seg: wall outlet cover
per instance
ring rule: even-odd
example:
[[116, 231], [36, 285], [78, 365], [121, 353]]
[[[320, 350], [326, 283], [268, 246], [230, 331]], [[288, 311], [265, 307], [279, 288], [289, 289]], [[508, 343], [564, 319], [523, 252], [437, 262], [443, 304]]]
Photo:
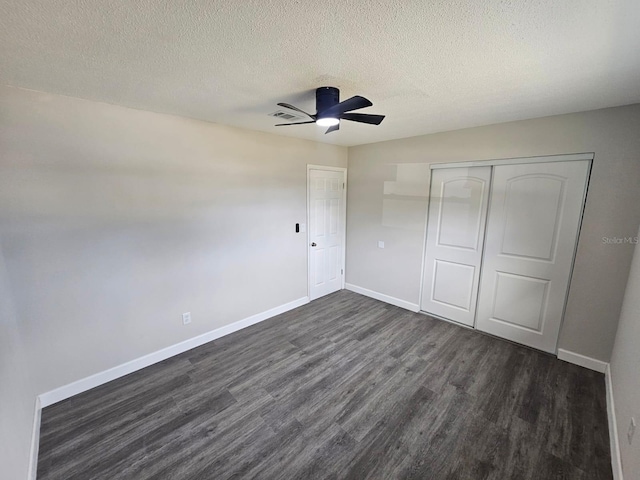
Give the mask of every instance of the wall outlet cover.
[[182, 316], [183, 324], [186, 325], [190, 323], [191, 323], [191, 313], [189, 312], [185, 312], [187, 313], [183, 313]]

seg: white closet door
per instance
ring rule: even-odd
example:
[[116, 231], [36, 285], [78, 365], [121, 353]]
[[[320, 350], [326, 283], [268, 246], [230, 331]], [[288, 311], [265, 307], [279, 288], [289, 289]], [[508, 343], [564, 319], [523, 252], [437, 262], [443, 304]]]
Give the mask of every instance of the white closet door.
[[585, 194], [589, 163], [585, 161], [561, 162], [494, 166], [491, 198], [480, 287], [476, 328], [495, 335], [545, 351], [554, 353], [563, 314]]
[[491, 167], [470, 167], [466, 168], [438, 169], [432, 171], [425, 263], [425, 274], [421, 310], [471, 326], [474, 322], [490, 183]]

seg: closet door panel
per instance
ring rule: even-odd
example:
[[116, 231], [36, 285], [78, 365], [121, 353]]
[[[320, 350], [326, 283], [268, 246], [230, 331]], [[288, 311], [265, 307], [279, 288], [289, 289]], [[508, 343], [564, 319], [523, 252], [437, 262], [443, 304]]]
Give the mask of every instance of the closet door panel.
[[467, 168], [437, 169], [432, 172], [425, 266], [421, 310], [468, 325], [473, 325], [474, 321], [490, 183], [491, 167], [471, 167]]
[[554, 353], [564, 310], [585, 194], [589, 163], [585, 161], [573, 161], [496, 166], [493, 173], [491, 202], [489, 209], [479, 297], [476, 327], [480, 330], [542, 350]]

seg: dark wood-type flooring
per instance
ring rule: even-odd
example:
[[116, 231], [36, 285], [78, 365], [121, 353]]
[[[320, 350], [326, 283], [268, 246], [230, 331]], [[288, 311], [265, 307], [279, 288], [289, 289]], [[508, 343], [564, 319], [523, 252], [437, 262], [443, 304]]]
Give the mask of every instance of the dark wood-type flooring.
[[611, 479], [604, 376], [541, 353], [346, 291], [341, 291], [44, 409], [42, 417], [38, 479], [381, 479], [572, 479]]

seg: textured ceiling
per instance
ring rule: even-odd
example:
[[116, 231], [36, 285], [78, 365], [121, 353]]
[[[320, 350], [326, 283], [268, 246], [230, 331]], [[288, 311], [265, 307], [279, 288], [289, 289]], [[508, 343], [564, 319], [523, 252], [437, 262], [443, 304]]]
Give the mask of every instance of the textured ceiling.
[[[315, 140], [343, 145], [354, 145], [473, 126], [640, 102], [640, 0], [439, 0], [426, 1], [380, 0], [185, 0], [177, 1], [129, 0], [0, 0], [0, 83]], [[314, 88], [325, 85], [340, 87], [342, 100], [357, 93], [369, 98], [375, 106], [361, 111], [388, 115], [380, 127], [343, 122], [341, 130], [326, 136], [317, 125], [273, 128], [274, 119], [267, 116], [280, 100], [314, 111]]]

